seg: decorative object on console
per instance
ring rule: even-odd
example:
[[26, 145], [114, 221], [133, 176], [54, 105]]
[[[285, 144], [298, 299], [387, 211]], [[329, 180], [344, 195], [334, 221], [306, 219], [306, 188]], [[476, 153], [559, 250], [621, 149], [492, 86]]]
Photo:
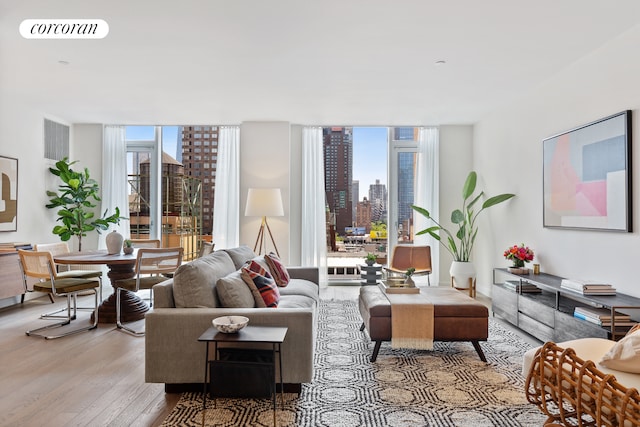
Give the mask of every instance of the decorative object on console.
[[133, 252], [133, 245], [134, 247], [132, 240], [128, 239], [125, 239], [124, 241], [123, 252], [126, 254], [132, 254]]
[[18, 180], [18, 159], [0, 156], [0, 231], [17, 231], [17, 202]]
[[250, 188], [248, 191], [246, 207], [245, 208], [245, 216], [257, 216], [262, 217], [261, 223], [256, 241], [253, 250], [258, 250], [258, 255], [263, 254], [262, 249], [266, 254], [266, 248], [267, 242], [264, 234], [266, 228], [277, 255], [280, 256], [271, 231], [267, 221], [267, 216], [284, 216], [284, 212], [280, 188]]
[[632, 122], [631, 111], [624, 111], [548, 138], [543, 141], [543, 227], [550, 227], [576, 229], [591, 229], [632, 232], [631, 174], [631, 148]]
[[[434, 219], [426, 209], [413, 205], [412, 208], [419, 213], [434, 222], [436, 225], [420, 231], [415, 235], [429, 234], [435, 239], [453, 256], [453, 262], [450, 271], [452, 278], [452, 286], [463, 289], [472, 289], [475, 278], [475, 269], [470, 262], [470, 257], [478, 230], [476, 219], [483, 210], [513, 198], [515, 194], [506, 193], [491, 197], [484, 201], [479, 211], [474, 211], [474, 206], [484, 194], [484, 191], [474, 197], [473, 194], [476, 188], [477, 176], [476, 171], [471, 171], [467, 177], [462, 192], [463, 201], [461, 209], [455, 209], [451, 214], [451, 222], [459, 228], [454, 235]], [[447, 243], [442, 242], [440, 231], [445, 232]], [[469, 263], [469, 266], [454, 266], [454, 263]], [[454, 274], [463, 274], [458, 277]]]
[[415, 287], [415, 283], [413, 279], [412, 278], [413, 273], [415, 272], [415, 268], [411, 267], [409, 268], [408, 268], [405, 274], [405, 280], [404, 282], [405, 286], [410, 287]]
[[[77, 162], [69, 162], [67, 157], [55, 163], [56, 168], [49, 168], [51, 174], [59, 177], [62, 182], [58, 188], [60, 193], [49, 191], [45, 192], [50, 199], [46, 207], [50, 209], [59, 208], [57, 221], [61, 221], [63, 225], [56, 225], [53, 229], [53, 233], [60, 236], [61, 241], [67, 241], [73, 236], [78, 237], [78, 250], [82, 251], [82, 237], [86, 236], [88, 231], [95, 231], [99, 233], [108, 229], [110, 224], [119, 224], [120, 219], [126, 219], [120, 216], [120, 211], [117, 206], [113, 215], [107, 216], [107, 209], [101, 216], [96, 218], [94, 210], [96, 206], [94, 202], [101, 200], [99, 196], [100, 190], [97, 182], [91, 179], [87, 168], [82, 172], [76, 172], [70, 167]], [[122, 246], [122, 241], [120, 241], [118, 250], [113, 253], [119, 253]]]
[[504, 251], [504, 255], [505, 259], [512, 260], [513, 266], [508, 268], [508, 271], [513, 274], [529, 274], [529, 270], [525, 267], [525, 263], [534, 260], [534, 252], [527, 245], [526, 247], [523, 242], [520, 246], [514, 245], [508, 248]]

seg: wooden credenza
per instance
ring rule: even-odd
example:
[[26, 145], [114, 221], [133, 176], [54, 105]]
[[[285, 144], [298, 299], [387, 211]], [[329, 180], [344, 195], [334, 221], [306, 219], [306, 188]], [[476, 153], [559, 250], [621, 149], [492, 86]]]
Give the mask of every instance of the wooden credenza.
[[0, 299], [4, 299], [21, 295], [25, 293], [21, 270], [19, 263], [19, 257], [17, 251], [10, 251], [6, 252], [0, 252]]

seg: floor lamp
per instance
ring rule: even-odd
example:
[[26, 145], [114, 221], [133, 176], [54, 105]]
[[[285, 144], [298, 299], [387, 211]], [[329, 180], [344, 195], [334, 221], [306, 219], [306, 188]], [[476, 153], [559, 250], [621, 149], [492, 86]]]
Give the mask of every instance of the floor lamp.
[[265, 233], [265, 228], [268, 233], [277, 255], [280, 256], [267, 221], [267, 216], [284, 216], [281, 192], [279, 188], [250, 188], [248, 191], [247, 201], [245, 211], [245, 216], [258, 216], [262, 218], [258, 234], [254, 248], [254, 253], [258, 248], [258, 255], [262, 254], [263, 247], [266, 254], [266, 247], [267, 243]]

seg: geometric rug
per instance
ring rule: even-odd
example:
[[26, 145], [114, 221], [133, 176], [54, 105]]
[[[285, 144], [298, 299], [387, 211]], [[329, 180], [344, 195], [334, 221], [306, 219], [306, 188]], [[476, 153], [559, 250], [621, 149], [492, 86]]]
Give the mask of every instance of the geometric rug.
[[[373, 347], [366, 332], [359, 331], [362, 321], [355, 301], [322, 300], [319, 305], [318, 324], [313, 383], [303, 385], [301, 394], [285, 394], [284, 409], [278, 395], [277, 416], [279, 426], [465, 426], [474, 427], [497, 426], [542, 426], [546, 418], [536, 407], [526, 402], [524, 391], [524, 379], [520, 372], [522, 356], [531, 346], [493, 319], [489, 318], [489, 340], [481, 343], [488, 363], [481, 362], [470, 342], [435, 342], [433, 351], [391, 349], [390, 343], [383, 343], [376, 362], [369, 361]], [[273, 426], [272, 402], [268, 399], [241, 399], [219, 398], [214, 402], [207, 400], [206, 426]], [[202, 393], [184, 393], [174, 409], [161, 426], [200, 426], [202, 421]]]

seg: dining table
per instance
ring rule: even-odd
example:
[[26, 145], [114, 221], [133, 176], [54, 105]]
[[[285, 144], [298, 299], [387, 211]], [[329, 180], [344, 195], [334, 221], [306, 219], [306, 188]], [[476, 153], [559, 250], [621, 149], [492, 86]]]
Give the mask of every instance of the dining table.
[[[113, 288], [113, 293], [101, 302], [98, 308], [98, 323], [116, 323], [116, 292], [118, 280], [129, 279], [135, 277], [135, 267], [137, 255], [137, 249], [134, 249], [133, 253], [129, 254], [125, 254], [121, 252], [116, 254], [109, 254], [106, 250], [86, 251], [57, 255], [53, 257], [55, 263], [67, 265], [106, 265], [108, 269], [107, 275]], [[126, 322], [134, 321], [143, 319], [149, 307], [139, 296], [132, 292], [121, 293], [121, 319]]]

